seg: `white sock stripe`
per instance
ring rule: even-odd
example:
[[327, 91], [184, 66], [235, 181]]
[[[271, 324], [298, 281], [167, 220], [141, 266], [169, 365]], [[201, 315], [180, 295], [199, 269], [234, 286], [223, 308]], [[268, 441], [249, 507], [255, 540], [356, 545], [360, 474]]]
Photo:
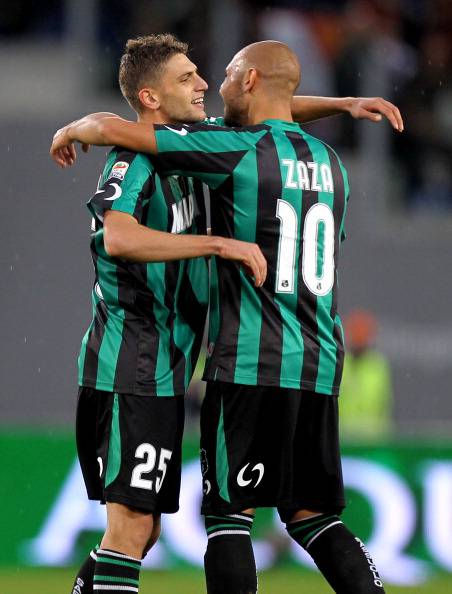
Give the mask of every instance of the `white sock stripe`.
[[141, 560], [139, 559], [134, 558], [121, 553], [118, 553], [101, 549], [98, 549], [97, 553], [98, 557], [99, 555], [115, 557], [121, 559], [129, 560], [141, 564]]
[[338, 524], [343, 524], [343, 522], [339, 520], [338, 520], [326, 526], [311, 538], [306, 545], [305, 547], [306, 551], [312, 543], [324, 532], [330, 528]]
[[247, 516], [245, 516], [238, 514], [229, 514], [227, 517], [240, 519], [248, 522], [252, 524], [254, 519]]
[[249, 531], [243, 530], [235, 530], [231, 529], [233, 530], [223, 530], [212, 533], [208, 535], [208, 539], [218, 536], [223, 535], [234, 535], [238, 534], [250, 536], [250, 535]]
[[97, 561], [97, 557], [96, 553], [93, 552], [95, 551], [91, 551], [90, 553], [90, 557], [94, 560]]
[[93, 586], [93, 590], [109, 590], [134, 592], [138, 593], [138, 588], [136, 587], [131, 586], [113, 585], [108, 585], [96, 584], [94, 585]]

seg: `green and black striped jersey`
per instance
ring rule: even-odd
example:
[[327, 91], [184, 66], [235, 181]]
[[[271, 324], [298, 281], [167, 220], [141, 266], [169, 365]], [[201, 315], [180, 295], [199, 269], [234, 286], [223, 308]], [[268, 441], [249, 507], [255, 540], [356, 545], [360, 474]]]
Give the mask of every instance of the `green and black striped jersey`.
[[340, 243], [344, 236], [344, 220], [349, 191], [346, 171], [335, 152], [326, 144], [303, 131], [297, 123], [268, 119], [260, 125], [241, 128], [229, 128], [207, 124], [155, 127], [159, 154], [155, 166], [166, 173], [182, 173], [203, 181], [211, 187], [212, 233], [258, 243], [268, 262], [268, 275], [263, 288], [256, 289], [252, 281], [236, 263], [216, 258], [212, 267], [209, 342], [209, 357], [203, 378], [250, 385], [276, 386], [310, 390], [326, 394], [338, 394], [343, 364], [343, 336], [341, 322], [337, 312], [337, 268]]
[[95, 271], [95, 282], [92, 294], [93, 308], [93, 320], [83, 340], [79, 360], [79, 384], [101, 390], [141, 395], [172, 396], [185, 393], [194, 370], [203, 334], [208, 302], [208, 266], [205, 258], [169, 262], [137, 263], [111, 257], [106, 253], [104, 245], [103, 214], [108, 209], [120, 211], [134, 216], [138, 222], [153, 229], [175, 233], [206, 233], [202, 182], [178, 176], [157, 177], [149, 159], [144, 155], [114, 147], [108, 158], [96, 192], [87, 204], [94, 218], [91, 248]]

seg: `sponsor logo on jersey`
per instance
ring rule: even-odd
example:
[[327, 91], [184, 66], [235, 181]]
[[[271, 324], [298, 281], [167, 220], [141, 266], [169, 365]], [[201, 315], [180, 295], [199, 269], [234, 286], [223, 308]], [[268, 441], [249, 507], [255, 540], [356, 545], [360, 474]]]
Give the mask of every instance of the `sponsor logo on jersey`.
[[167, 129], [179, 135], [184, 136], [188, 134], [188, 133], [187, 129], [183, 128], [180, 129], [180, 130], [172, 128], [168, 126], [166, 126]]
[[261, 463], [255, 464], [248, 474], [249, 477], [253, 473], [253, 477], [248, 479], [244, 476], [247, 469], [250, 463], [247, 463], [239, 472], [237, 476], [237, 484], [241, 487], [247, 486], [253, 482], [255, 476], [254, 472], [258, 472], [257, 480], [253, 486], [255, 489], [261, 481], [263, 477], [264, 473], [264, 465]]
[[109, 178], [113, 177], [118, 179], [123, 180], [127, 171], [129, 167], [129, 165], [127, 162], [119, 161], [118, 162], [114, 164], [110, 173]]

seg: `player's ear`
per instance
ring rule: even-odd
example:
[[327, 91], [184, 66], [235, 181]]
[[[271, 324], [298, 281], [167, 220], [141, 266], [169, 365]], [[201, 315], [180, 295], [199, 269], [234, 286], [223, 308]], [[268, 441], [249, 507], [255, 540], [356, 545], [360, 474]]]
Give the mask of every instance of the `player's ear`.
[[256, 69], [252, 68], [250, 68], [246, 73], [243, 79], [242, 84], [243, 90], [249, 92], [253, 89], [256, 83], [257, 79], [257, 73]]
[[148, 109], [155, 110], [159, 109], [161, 104], [159, 95], [154, 89], [150, 88], [144, 88], [139, 91], [138, 96], [141, 103], [144, 107]]

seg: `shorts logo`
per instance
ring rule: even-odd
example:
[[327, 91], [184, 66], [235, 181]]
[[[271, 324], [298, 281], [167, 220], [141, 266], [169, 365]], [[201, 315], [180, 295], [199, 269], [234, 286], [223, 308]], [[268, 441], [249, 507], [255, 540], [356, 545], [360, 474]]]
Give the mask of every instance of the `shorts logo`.
[[101, 457], [99, 456], [97, 459], [97, 461], [99, 465], [99, 476], [102, 477], [103, 469], [103, 461]]
[[[247, 486], [251, 483], [253, 479], [248, 479], [250, 480], [244, 478], [244, 474], [246, 470], [250, 463], [247, 463], [240, 471], [237, 476], [237, 482], [239, 486], [243, 487]], [[261, 481], [263, 477], [264, 473], [264, 465], [261, 463], [257, 463], [259, 464], [254, 465], [250, 472], [257, 471], [259, 473], [257, 480], [253, 486], [255, 489]]]
[[203, 485], [203, 491], [204, 495], [208, 495], [211, 490], [211, 484], [209, 480], [205, 479], [204, 478]]
[[202, 476], [205, 476], [208, 470], [208, 461], [206, 449], [202, 448], [200, 450], [200, 459]]
[[126, 162], [120, 161], [116, 163], [115, 163], [110, 173], [109, 178], [113, 177], [118, 179], [123, 180], [127, 171], [128, 167], [129, 169], [129, 164]]

